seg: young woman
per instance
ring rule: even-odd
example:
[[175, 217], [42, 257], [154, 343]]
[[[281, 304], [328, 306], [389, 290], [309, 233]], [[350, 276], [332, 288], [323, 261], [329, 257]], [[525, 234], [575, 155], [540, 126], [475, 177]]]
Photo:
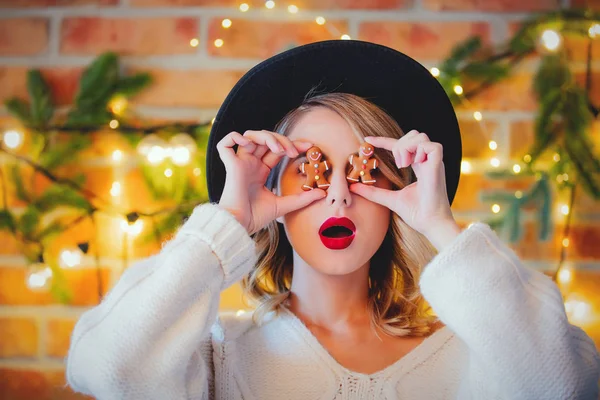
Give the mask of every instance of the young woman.
[[[461, 232], [449, 209], [458, 183], [460, 163], [460, 135], [449, 101], [428, 71], [406, 56], [386, 48], [362, 42], [335, 41], [304, 46], [279, 55], [255, 67], [234, 88], [220, 110], [211, 133], [208, 164], [209, 203], [198, 206], [173, 239], [156, 255], [129, 268], [102, 303], [83, 315], [74, 330], [67, 365], [67, 381], [75, 390], [105, 399], [597, 399], [600, 359], [592, 341], [582, 330], [569, 324], [558, 287], [544, 274], [528, 269], [485, 223], [476, 223]], [[220, 291], [239, 281], [258, 305], [252, 314], [218, 317]], [[302, 98], [317, 83], [328, 91]], [[250, 129], [256, 125], [274, 126], [273, 131]], [[399, 124], [427, 128], [402, 131]], [[362, 180], [360, 171], [369, 172], [372, 179]]]

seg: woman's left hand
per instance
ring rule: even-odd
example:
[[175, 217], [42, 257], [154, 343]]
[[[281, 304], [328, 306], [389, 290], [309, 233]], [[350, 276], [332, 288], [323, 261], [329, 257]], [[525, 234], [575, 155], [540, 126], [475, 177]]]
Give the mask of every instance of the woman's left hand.
[[439, 143], [430, 141], [429, 137], [424, 133], [412, 130], [399, 139], [380, 137], [366, 137], [364, 140], [376, 147], [385, 149], [392, 152], [398, 168], [412, 167], [418, 180], [399, 190], [388, 190], [360, 183], [353, 184], [349, 187], [351, 191], [369, 200], [385, 206], [400, 216], [404, 222], [427, 237], [439, 248], [435, 241], [443, 241], [436, 237], [436, 231], [445, 231], [447, 236], [452, 236], [453, 230], [457, 235], [460, 230], [453, 217], [448, 200], [443, 159], [443, 146]]

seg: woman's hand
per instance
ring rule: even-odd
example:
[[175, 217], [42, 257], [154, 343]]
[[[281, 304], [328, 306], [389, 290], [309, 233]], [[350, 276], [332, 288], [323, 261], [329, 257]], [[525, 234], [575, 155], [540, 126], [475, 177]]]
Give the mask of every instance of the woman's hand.
[[371, 201], [384, 205], [400, 216], [411, 227], [424, 235], [439, 249], [461, 231], [453, 218], [447, 194], [444, 165], [442, 161], [443, 155], [443, 146], [436, 142], [431, 142], [428, 136], [413, 129], [400, 139], [381, 137], [365, 137], [366, 141], [374, 146], [388, 150], [392, 152], [398, 169], [411, 166], [418, 180], [399, 190], [393, 191], [359, 183], [350, 185], [351, 191]]
[[[300, 152], [306, 152], [313, 144], [300, 141], [293, 142], [285, 136], [268, 131], [246, 131], [243, 136], [237, 132], [232, 132], [225, 136], [217, 145], [217, 149], [226, 169], [226, 179], [219, 205], [233, 214], [238, 221], [245, 227], [249, 234], [253, 234], [264, 227], [273, 220], [297, 209], [303, 208], [316, 200], [323, 199], [326, 195], [325, 191], [317, 189], [294, 195], [280, 197], [273, 193], [264, 186], [271, 169], [275, 167], [284, 155], [291, 157], [297, 157]], [[232, 148], [238, 144], [237, 154]]]

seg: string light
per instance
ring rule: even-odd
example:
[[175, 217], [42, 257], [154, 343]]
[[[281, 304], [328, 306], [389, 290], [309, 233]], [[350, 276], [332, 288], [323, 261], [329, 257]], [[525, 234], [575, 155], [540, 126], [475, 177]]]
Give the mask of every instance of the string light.
[[561, 213], [566, 216], [569, 214], [570, 210], [568, 205], [565, 204], [560, 207], [560, 209]]
[[564, 304], [566, 313], [570, 322], [574, 324], [584, 324], [590, 321], [591, 315], [591, 306], [578, 295], [576, 294], [570, 294], [566, 300]]
[[463, 87], [459, 85], [455, 85], [453, 89], [454, 89], [454, 92], [458, 95], [464, 94], [463, 93]]
[[532, 159], [531, 156], [532, 155], [527, 154], [523, 157], [523, 161], [526, 163], [530, 163]]
[[190, 46], [195, 48], [196, 47], [199, 45], [199, 40], [196, 38], [194, 38], [190, 40]]
[[515, 198], [520, 199], [521, 199], [523, 195], [522, 191], [519, 190], [515, 192]]
[[72, 249], [66, 249], [62, 251], [59, 256], [59, 263], [62, 268], [72, 268], [80, 265], [82, 260], [83, 254], [79, 248], [74, 248]]
[[595, 38], [600, 35], [600, 24], [596, 23], [589, 28], [588, 33], [590, 38]]
[[112, 160], [117, 163], [121, 162], [123, 158], [123, 154], [121, 150], [114, 150], [112, 154]]
[[140, 234], [143, 229], [144, 224], [142, 220], [141, 219], [137, 219], [134, 223], [130, 223], [127, 219], [122, 219], [120, 223], [120, 227], [123, 232], [131, 236], [136, 236]]
[[541, 42], [544, 48], [550, 51], [556, 51], [560, 47], [562, 40], [560, 35], [557, 31], [550, 29], [546, 29], [548, 30], [543, 31], [541, 35]]
[[245, 12], [249, 10], [250, 7], [249, 6], [247, 3], [243, 3], [241, 4], [240, 4], [239, 8], [241, 12]]
[[498, 213], [499, 213], [501, 209], [500, 205], [497, 204], [493, 204], [491, 210], [492, 208], [492, 212], [497, 214]]
[[173, 174], [173, 173], [172, 169], [168, 168], [166, 170], [165, 168], [164, 175], [168, 178], [170, 178]]
[[562, 239], [562, 246], [566, 248], [569, 247], [570, 243], [570, 242], [569, 238], [566, 238], [566, 237]]
[[553, 159], [555, 162], [559, 162], [560, 160], [560, 154], [558, 153], [554, 153], [553, 158]]
[[496, 142], [492, 140], [493, 141], [490, 141], [488, 145], [491, 150], [496, 150], [498, 147], [497, 142]]
[[500, 165], [500, 161], [499, 159], [494, 157], [490, 160], [490, 164], [495, 168], [499, 167]]
[[271, 0], [270, 0], [265, 3], [265, 7], [268, 9], [273, 9], [275, 6], [275, 2]]
[[559, 282], [559, 283], [564, 284], [570, 283], [572, 280], [573, 274], [571, 269], [565, 267], [560, 270], [557, 277]]
[[219, 38], [214, 41], [214, 46], [218, 48], [222, 47], [224, 43], [224, 41], [223, 40]]
[[324, 25], [326, 23], [326, 19], [325, 18], [321, 16], [317, 16], [316, 19], [316, 23], [319, 25]]
[[461, 173], [463, 173], [468, 174], [472, 172], [472, 166], [470, 162], [465, 160], [464, 160], [462, 161], [461, 162]]
[[113, 182], [110, 191], [110, 193], [112, 197], [117, 197], [121, 195], [121, 183], [119, 182]]
[[117, 129], [119, 127], [119, 123], [118, 120], [114, 119], [110, 121], [109, 126], [109, 127], [113, 129]]
[[222, 27], [226, 29], [230, 28], [232, 25], [232, 21], [229, 19], [223, 19], [222, 22]]
[[288, 12], [294, 14], [296, 14], [299, 10], [297, 6], [295, 5], [289, 5], [288, 8]]
[[430, 73], [435, 77], [439, 77], [440, 73], [440, 71], [437, 67], [433, 67], [430, 69]]
[[12, 150], [16, 150], [22, 145], [23, 141], [23, 133], [17, 130], [8, 130], [4, 132], [2, 139], [4, 146]]
[[347, 34], [343, 34], [341, 37], [342, 40], [349, 40], [352, 38]]
[[150, 164], [155, 165], [162, 163], [166, 157], [166, 152], [164, 148], [160, 146], [153, 146], [150, 150], [147, 156], [147, 159]]
[[123, 96], [117, 96], [109, 102], [109, 107], [112, 113], [116, 115], [122, 115], [126, 109], [128, 104], [127, 99]]
[[199, 168], [194, 168], [193, 171], [194, 176], [200, 176], [201, 174], [201, 169]]
[[244, 313], [245, 315], [245, 310], [241, 309], [237, 311], [236, 314], [237, 317], [242, 316]]
[[513, 167], [513, 172], [516, 174], [520, 173], [521, 169], [521, 166], [518, 164], [514, 164]]
[[50, 288], [53, 275], [52, 269], [48, 266], [42, 263], [35, 263], [30, 266], [27, 273], [26, 278], [26, 286], [32, 291], [39, 292], [46, 291]]
[[478, 111], [475, 111], [473, 114], [474, 119], [477, 121], [481, 121], [483, 118], [482, 113]]

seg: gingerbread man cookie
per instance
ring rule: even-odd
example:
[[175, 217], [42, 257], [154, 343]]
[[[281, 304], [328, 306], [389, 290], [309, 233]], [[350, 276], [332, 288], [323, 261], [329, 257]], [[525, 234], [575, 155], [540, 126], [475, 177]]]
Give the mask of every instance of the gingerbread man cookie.
[[302, 189], [306, 191], [314, 189], [315, 187], [323, 189], [327, 189], [330, 185], [327, 179], [324, 175], [325, 171], [329, 171], [329, 166], [326, 160], [321, 161], [322, 157], [322, 152], [317, 146], [313, 146], [306, 152], [307, 162], [301, 164], [299, 168], [302, 173], [306, 175], [306, 180], [302, 187]]
[[357, 158], [356, 154], [352, 154], [349, 158], [349, 163], [352, 167], [352, 170], [347, 177], [348, 183], [355, 183], [360, 181], [365, 184], [374, 184], [376, 181], [371, 175], [370, 171], [376, 169], [378, 164], [376, 158], [370, 159], [374, 154], [374, 147], [370, 144], [366, 142], [363, 142], [360, 147]]

